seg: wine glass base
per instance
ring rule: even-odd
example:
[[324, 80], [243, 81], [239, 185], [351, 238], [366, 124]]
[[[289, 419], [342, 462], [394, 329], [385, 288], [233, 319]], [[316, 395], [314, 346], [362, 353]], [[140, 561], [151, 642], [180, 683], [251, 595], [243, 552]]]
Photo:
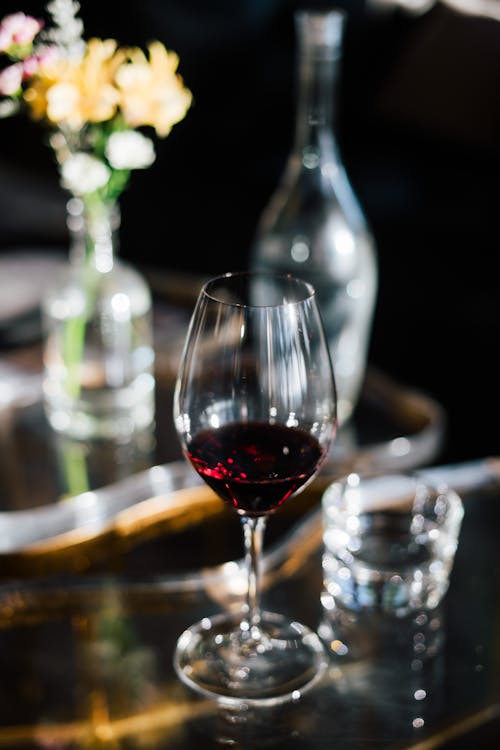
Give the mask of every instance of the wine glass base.
[[281, 615], [262, 611], [258, 627], [247, 628], [239, 615], [226, 614], [204, 619], [187, 629], [179, 638], [174, 658], [175, 670], [182, 681], [197, 692], [227, 705], [238, 705], [245, 704], [269, 706], [297, 700], [321, 678], [327, 668], [327, 654], [318, 635], [300, 623], [289, 621]]

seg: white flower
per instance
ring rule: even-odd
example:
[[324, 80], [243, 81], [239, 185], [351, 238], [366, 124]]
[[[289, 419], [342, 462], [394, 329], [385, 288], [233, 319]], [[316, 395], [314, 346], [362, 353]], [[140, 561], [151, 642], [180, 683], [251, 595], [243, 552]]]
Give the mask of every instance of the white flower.
[[155, 161], [155, 152], [153, 142], [148, 138], [136, 131], [129, 130], [116, 132], [110, 136], [106, 145], [105, 154], [111, 166], [115, 169], [139, 169], [148, 167]]
[[84, 57], [85, 51], [85, 43], [83, 39], [84, 25], [82, 20], [77, 17], [78, 12], [80, 7], [79, 3], [72, 0], [51, 0], [46, 7], [52, 18], [54, 26], [45, 32], [45, 38], [54, 43], [59, 49], [63, 56], [65, 51], [67, 57], [78, 60]]
[[0, 94], [6, 96], [13, 96], [20, 90], [23, 77], [23, 67], [22, 63], [15, 63], [3, 69], [0, 73]]
[[19, 103], [17, 99], [5, 99], [0, 101], [0, 119], [9, 117], [18, 112], [19, 110]]
[[111, 173], [107, 166], [100, 160], [86, 153], [77, 153], [66, 159], [62, 165], [61, 171], [62, 181], [65, 188], [77, 195], [82, 195], [93, 192], [102, 187], [107, 183]]

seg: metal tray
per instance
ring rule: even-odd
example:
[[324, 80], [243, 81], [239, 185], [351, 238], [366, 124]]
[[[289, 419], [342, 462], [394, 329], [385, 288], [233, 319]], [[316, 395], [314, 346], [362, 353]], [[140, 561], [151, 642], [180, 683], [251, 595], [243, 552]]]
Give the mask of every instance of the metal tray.
[[[2, 449], [0, 453], [0, 578], [13, 575], [93, 570], [111, 560], [123, 560], [126, 553], [167, 534], [178, 534], [209, 517], [232, 516], [221, 502], [198, 478], [181, 454], [171, 417], [172, 379], [162, 377], [157, 388], [157, 423], [151, 431], [124, 445], [109, 442], [81, 443], [60, 438], [47, 426], [35, 381], [29, 377], [24, 394], [0, 413]], [[440, 405], [425, 395], [399, 385], [381, 373], [370, 369], [367, 375], [364, 391], [353, 420], [341, 430], [331, 455], [315, 482], [276, 515], [285, 528], [316, 506], [320, 494], [333, 477], [351, 471], [393, 470], [421, 466], [436, 459], [444, 436], [445, 418]], [[193, 557], [191, 567], [195, 570], [197, 562]]]

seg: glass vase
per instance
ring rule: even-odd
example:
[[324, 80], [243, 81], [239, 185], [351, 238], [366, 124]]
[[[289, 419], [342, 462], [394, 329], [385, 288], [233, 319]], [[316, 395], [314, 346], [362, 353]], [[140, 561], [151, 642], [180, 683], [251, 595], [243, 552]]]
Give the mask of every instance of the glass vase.
[[120, 221], [119, 205], [115, 203], [85, 202], [78, 198], [71, 198], [67, 205], [67, 220], [70, 237], [69, 267], [47, 292], [42, 305], [42, 317], [45, 335], [44, 354], [44, 402], [47, 419], [55, 431], [77, 439], [128, 439], [134, 432], [150, 427], [154, 420], [154, 355], [152, 325], [152, 301], [148, 285], [137, 271], [117, 257], [117, 244]]
[[250, 254], [250, 266], [254, 269], [288, 272], [311, 283], [316, 289], [332, 358], [338, 392], [338, 413], [340, 426], [349, 420], [358, 400], [364, 377], [378, 284], [376, 249], [373, 237], [342, 162], [336, 135], [335, 104], [337, 97], [337, 81], [342, 54], [344, 19], [342, 12], [334, 11], [298, 11], [295, 16], [297, 40], [297, 98], [294, 142], [280, 183], [263, 213]]

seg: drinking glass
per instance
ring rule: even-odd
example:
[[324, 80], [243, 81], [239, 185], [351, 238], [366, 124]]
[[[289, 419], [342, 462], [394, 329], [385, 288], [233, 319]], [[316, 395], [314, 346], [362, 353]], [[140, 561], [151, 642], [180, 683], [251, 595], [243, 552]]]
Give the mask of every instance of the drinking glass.
[[337, 428], [336, 393], [332, 367], [313, 287], [286, 274], [229, 273], [209, 281], [200, 292], [191, 320], [175, 390], [174, 405], [175, 423], [186, 458], [211, 488], [241, 518], [248, 580], [246, 599], [239, 615], [229, 612], [206, 618], [189, 628], [178, 639], [174, 660], [178, 677], [200, 693], [228, 704], [273, 705], [297, 698], [316, 681], [326, 666], [325, 652], [318, 636], [305, 625], [287, 619], [284, 615], [261, 610], [259, 602], [259, 568], [266, 518], [311, 481], [326, 457]]

